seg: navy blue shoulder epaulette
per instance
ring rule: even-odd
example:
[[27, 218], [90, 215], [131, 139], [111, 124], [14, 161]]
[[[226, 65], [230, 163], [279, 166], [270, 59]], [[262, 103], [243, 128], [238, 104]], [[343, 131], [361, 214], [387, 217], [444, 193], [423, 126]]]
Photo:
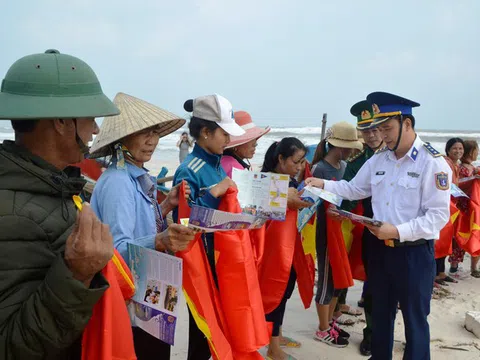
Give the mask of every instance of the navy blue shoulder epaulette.
[[427, 142], [423, 144], [424, 148], [426, 149], [428, 153], [434, 157], [440, 157], [441, 155], [441, 153], [436, 150], [429, 142]]

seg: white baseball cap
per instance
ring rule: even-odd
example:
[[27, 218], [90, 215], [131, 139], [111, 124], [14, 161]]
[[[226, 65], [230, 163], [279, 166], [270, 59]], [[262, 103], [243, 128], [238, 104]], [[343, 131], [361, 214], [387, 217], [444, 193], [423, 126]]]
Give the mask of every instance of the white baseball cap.
[[184, 105], [185, 110], [193, 113], [193, 117], [209, 121], [214, 121], [224, 130], [230, 135], [235, 136], [239, 136], [245, 134], [245, 130], [235, 122], [233, 109], [229, 100], [218, 94], [212, 94], [214, 95], [209, 95], [198, 97], [192, 100], [188, 100]]

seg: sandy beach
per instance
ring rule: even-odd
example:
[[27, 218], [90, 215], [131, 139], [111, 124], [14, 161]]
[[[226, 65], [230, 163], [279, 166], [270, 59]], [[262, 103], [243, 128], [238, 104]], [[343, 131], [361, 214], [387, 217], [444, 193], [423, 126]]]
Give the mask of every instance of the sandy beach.
[[[452, 293], [439, 299], [433, 299], [431, 303], [431, 314], [429, 319], [431, 334], [431, 357], [435, 360], [472, 360], [480, 358], [480, 340], [464, 328], [465, 312], [471, 310], [480, 311], [480, 279], [469, 277], [445, 288]], [[312, 335], [318, 323], [314, 302], [308, 310], [304, 309], [296, 289], [291, 299], [287, 304], [287, 310], [284, 323], [284, 334], [302, 342], [302, 347], [298, 349], [292, 349], [288, 351], [299, 360], [342, 359], [369, 359], [360, 355], [358, 348], [362, 338], [362, 330], [364, 326], [363, 316], [359, 317], [360, 321], [353, 326], [344, 328], [351, 333], [350, 345], [341, 350], [313, 340]], [[176, 344], [172, 349], [172, 360], [185, 360], [187, 355], [188, 327], [188, 316], [184, 300], [182, 297], [176, 336]], [[403, 321], [400, 310], [397, 316], [395, 327], [395, 335], [394, 360], [402, 359], [405, 339]], [[355, 306], [361, 295], [362, 283], [356, 281], [355, 286], [349, 289], [347, 301], [351, 306]], [[468, 254], [463, 265], [464, 269], [470, 269], [470, 258]], [[262, 349], [261, 353], [265, 355], [266, 349]]]

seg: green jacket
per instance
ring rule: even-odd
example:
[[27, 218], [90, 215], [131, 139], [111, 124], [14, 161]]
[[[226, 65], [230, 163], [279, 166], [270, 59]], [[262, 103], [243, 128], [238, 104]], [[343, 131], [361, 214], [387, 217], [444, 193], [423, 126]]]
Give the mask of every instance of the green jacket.
[[79, 359], [81, 351], [80, 344], [82, 333], [92, 314], [92, 309], [109, 285], [100, 274], [96, 275], [89, 289], [73, 278], [63, 259], [65, 244], [75, 222], [76, 212], [71, 196], [80, 193], [85, 181], [78, 178], [68, 178], [65, 173], [57, 170], [42, 159], [31, 154], [25, 149], [5, 140], [0, 147], [0, 359], [10, 360], [15, 359]]
[[[347, 166], [344, 173], [343, 180], [349, 181], [353, 179], [356, 175], [360, 169], [366, 162], [369, 158], [370, 159], [376, 152], [367, 146], [366, 145], [363, 151], [352, 157], [347, 160]], [[371, 209], [371, 198], [363, 199], [364, 212], [364, 216], [371, 217], [373, 216], [373, 212]], [[352, 211], [357, 205], [359, 201], [350, 201], [344, 200], [341, 205], [341, 208], [348, 211]]]

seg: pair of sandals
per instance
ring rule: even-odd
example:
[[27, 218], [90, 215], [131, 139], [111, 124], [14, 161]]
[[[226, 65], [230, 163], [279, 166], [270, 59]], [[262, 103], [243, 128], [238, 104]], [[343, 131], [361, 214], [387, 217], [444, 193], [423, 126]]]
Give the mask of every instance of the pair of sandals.
[[334, 319], [338, 324], [348, 326], [353, 326], [357, 321], [357, 320], [347, 316], [348, 315], [357, 317], [362, 315], [362, 311], [353, 307], [349, 306], [347, 310], [340, 310], [342, 314], [338, 317]]
[[458, 281], [451, 277], [447, 275], [445, 278], [439, 279], [435, 279], [435, 283], [439, 285], [446, 286], [448, 286], [448, 283], [458, 283]]

